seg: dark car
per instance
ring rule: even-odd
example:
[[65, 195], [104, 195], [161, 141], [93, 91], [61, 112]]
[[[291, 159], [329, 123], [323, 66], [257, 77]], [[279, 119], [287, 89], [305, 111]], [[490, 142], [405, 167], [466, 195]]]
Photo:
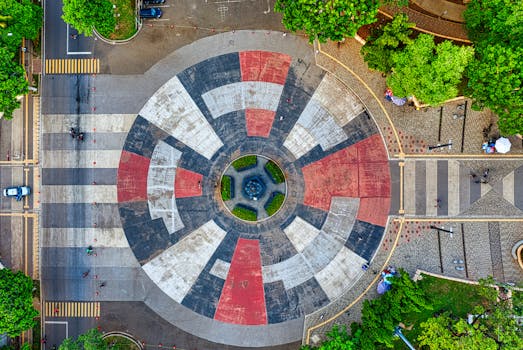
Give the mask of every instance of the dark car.
[[140, 9], [140, 17], [143, 18], [160, 18], [162, 15], [162, 10], [159, 8], [142, 8], [144, 9]]
[[143, 4], [146, 5], [150, 5], [161, 4], [165, 3], [165, 0], [143, 0]]

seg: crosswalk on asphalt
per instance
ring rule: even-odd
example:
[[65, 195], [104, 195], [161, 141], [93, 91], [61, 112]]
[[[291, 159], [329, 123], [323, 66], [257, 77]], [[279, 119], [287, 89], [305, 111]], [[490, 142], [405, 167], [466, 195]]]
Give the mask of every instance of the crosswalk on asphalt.
[[100, 302], [45, 302], [45, 316], [48, 317], [100, 317]]
[[45, 74], [92, 74], [99, 73], [100, 69], [100, 60], [96, 58], [90, 58], [86, 59], [49, 59], [45, 60]]

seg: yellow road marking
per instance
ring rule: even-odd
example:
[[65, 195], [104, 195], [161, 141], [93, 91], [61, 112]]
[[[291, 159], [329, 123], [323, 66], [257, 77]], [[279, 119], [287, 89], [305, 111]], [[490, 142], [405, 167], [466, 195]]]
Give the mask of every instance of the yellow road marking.
[[86, 74], [99, 73], [100, 65], [99, 59], [95, 58], [91, 58], [87, 59], [47, 59], [45, 63], [45, 70], [46, 74]]
[[39, 279], [39, 230], [38, 232], [39, 223], [38, 216], [33, 217], [33, 256], [32, 254], [33, 260], [33, 279]]
[[45, 316], [48, 317], [100, 317], [100, 302], [45, 302]]

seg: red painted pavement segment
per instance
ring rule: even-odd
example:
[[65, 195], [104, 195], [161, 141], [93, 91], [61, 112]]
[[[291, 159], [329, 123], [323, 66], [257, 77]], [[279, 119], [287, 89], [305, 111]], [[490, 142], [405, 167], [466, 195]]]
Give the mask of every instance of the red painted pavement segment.
[[292, 58], [290, 56], [283, 54], [274, 52], [262, 51], [244, 51], [239, 53], [242, 81], [261, 81], [279, 84], [282, 85], [285, 83]]
[[117, 192], [118, 202], [122, 202], [143, 201], [147, 200], [147, 183], [148, 171], [150, 163], [150, 159], [134, 153], [123, 150], [121, 156], [118, 170], [117, 183]]
[[275, 112], [274, 111], [258, 109], [246, 109], [245, 113], [246, 121], [247, 135], [250, 136], [268, 137], [270, 133], [275, 116]]
[[267, 324], [267, 316], [263, 284], [259, 241], [239, 238], [232, 259], [228, 274], [220, 298], [214, 318], [217, 320], [228, 323], [247, 325], [260, 325]]
[[[336, 196], [361, 198], [374, 197], [390, 198], [390, 177], [387, 154], [380, 136], [377, 134], [317, 161], [302, 168], [305, 183], [304, 204], [327, 211], [329, 210], [332, 197]], [[380, 217], [373, 220], [380, 223], [384, 220], [380, 213]], [[361, 218], [370, 216], [361, 212]]]
[[193, 197], [202, 195], [202, 183], [203, 175], [179, 167], [176, 169], [175, 182], [175, 198]]
[[370, 223], [376, 225], [380, 226], [385, 227], [387, 222], [390, 209], [391, 197], [375, 197], [373, 198], [361, 198], [356, 219], [362, 221]]

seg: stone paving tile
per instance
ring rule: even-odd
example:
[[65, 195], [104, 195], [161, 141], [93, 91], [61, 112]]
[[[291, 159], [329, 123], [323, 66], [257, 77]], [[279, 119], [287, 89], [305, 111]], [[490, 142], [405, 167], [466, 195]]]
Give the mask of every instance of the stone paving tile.
[[512, 282], [519, 283], [523, 282], [523, 273], [516, 260], [512, 258], [511, 252], [514, 244], [523, 238], [523, 224], [520, 222], [499, 222], [501, 237], [500, 235], [501, 253], [504, 277], [506, 282]]

